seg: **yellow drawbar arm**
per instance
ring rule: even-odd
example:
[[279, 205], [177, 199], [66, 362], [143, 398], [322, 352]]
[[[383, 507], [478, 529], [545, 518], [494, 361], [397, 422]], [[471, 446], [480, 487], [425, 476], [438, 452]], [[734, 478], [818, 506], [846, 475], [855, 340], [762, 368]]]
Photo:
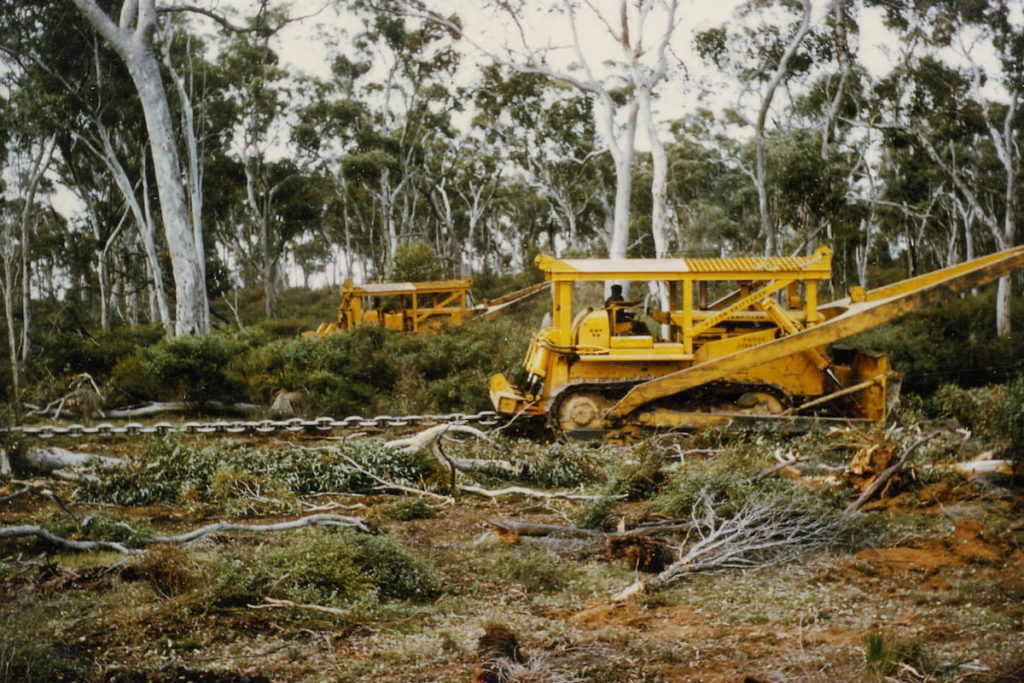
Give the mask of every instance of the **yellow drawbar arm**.
[[897, 283], [866, 292], [861, 291], [850, 300], [845, 299], [821, 308], [846, 308], [843, 312], [819, 324], [750, 349], [742, 350], [677, 371], [637, 385], [605, 413], [606, 421], [615, 422], [648, 403], [763, 364], [833, 342], [862, 332], [971, 288], [978, 287], [1024, 267], [1024, 246], [1010, 249]]

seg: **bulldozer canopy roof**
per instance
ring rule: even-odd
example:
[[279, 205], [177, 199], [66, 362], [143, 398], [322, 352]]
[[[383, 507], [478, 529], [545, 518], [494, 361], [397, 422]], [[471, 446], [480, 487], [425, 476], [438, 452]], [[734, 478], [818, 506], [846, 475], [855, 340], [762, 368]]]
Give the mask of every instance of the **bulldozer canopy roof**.
[[737, 280], [760, 280], [789, 275], [804, 279], [826, 279], [830, 277], [831, 267], [831, 250], [826, 247], [820, 247], [809, 257], [758, 257], [702, 258], [626, 259], [572, 259], [560, 260], [544, 254], [537, 256], [537, 264], [550, 280], [599, 280], [610, 279], [633, 280], [675, 280], [698, 279]]
[[461, 280], [451, 280], [416, 282], [376, 283], [354, 285], [347, 281], [343, 287], [343, 292], [350, 293], [359, 296], [365, 295], [374, 296], [420, 293], [435, 293], [454, 292], [468, 290], [472, 284], [472, 278], [468, 278]]

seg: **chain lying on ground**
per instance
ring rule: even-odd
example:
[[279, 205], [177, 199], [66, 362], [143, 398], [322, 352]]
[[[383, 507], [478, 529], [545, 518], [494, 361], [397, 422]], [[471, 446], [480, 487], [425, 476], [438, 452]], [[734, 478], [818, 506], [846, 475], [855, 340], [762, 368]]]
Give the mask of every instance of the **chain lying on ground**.
[[134, 422], [117, 425], [110, 423], [102, 423], [88, 426], [81, 424], [24, 426], [0, 429], [0, 434], [7, 434], [38, 438], [66, 437], [75, 438], [115, 436], [163, 435], [174, 432], [189, 434], [269, 434], [282, 431], [294, 433], [327, 434], [337, 430], [353, 430], [408, 427], [413, 426], [433, 426], [441, 424], [491, 426], [498, 425], [501, 421], [497, 413], [489, 410], [473, 414], [455, 413], [444, 415], [427, 414], [423, 415], [389, 416], [385, 415], [367, 418], [358, 416], [351, 416], [339, 419], [331, 417], [320, 417], [313, 419], [294, 418], [283, 420], [238, 420], [192, 421], [175, 423], [165, 422], [146, 424]]

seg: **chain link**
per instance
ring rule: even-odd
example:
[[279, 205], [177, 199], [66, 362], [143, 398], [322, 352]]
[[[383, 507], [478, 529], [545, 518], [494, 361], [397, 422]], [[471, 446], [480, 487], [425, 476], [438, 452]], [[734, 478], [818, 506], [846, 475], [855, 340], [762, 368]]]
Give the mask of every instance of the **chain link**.
[[366, 418], [358, 416], [350, 416], [339, 419], [323, 416], [312, 419], [293, 418], [285, 420], [222, 421], [192, 421], [177, 423], [163, 422], [147, 425], [135, 422], [118, 425], [106, 422], [91, 426], [81, 424], [24, 426], [0, 429], [0, 433], [47, 439], [55, 437], [83, 438], [90, 437], [164, 435], [172, 432], [207, 435], [224, 434], [268, 434], [284, 431], [292, 433], [323, 434], [335, 431], [423, 426], [433, 426], [441, 424], [476, 425], [483, 427], [495, 426], [501, 423], [501, 417], [494, 411], [483, 411], [475, 414], [455, 413], [444, 415], [432, 414], [395, 416], [383, 415]]

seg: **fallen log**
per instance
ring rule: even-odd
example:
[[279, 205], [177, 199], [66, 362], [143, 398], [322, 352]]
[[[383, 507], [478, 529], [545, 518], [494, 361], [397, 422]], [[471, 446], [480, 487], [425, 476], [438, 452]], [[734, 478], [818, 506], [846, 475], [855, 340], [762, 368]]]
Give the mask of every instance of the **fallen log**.
[[578, 494], [567, 492], [555, 492], [541, 491], [524, 487], [515, 486], [492, 490], [470, 485], [459, 485], [457, 490], [490, 498], [496, 498], [509, 495], [518, 495], [533, 498], [552, 500], [590, 501], [604, 497], [599, 495]]
[[[346, 526], [365, 533], [374, 533], [361, 518], [332, 514], [316, 514], [289, 521], [271, 524], [239, 524], [228, 522], [218, 522], [175, 536], [158, 536], [141, 538], [137, 541], [143, 545], [186, 543], [218, 531], [268, 532], [289, 530], [313, 526]], [[0, 528], [0, 539], [36, 537], [63, 549], [84, 551], [95, 550], [113, 550], [126, 554], [137, 554], [145, 551], [129, 549], [121, 543], [106, 541], [73, 540], [61, 537], [37, 525], [21, 525]], [[135, 531], [126, 524], [120, 524], [128, 530]]]
[[522, 476], [526, 471], [528, 467], [524, 464], [518, 464], [503, 460], [462, 458], [446, 456], [457, 471], [464, 472], [506, 473], [516, 476]]
[[454, 434], [467, 434], [481, 439], [499, 449], [500, 445], [479, 429], [464, 425], [441, 424], [431, 427], [411, 436], [389, 441], [384, 444], [400, 453], [411, 454], [428, 448], [445, 468], [462, 472], [477, 472], [506, 473], [519, 477], [527, 470], [525, 465], [497, 459], [460, 458], [446, 455], [441, 449], [439, 441], [442, 437]]
[[350, 617], [353, 611], [315, 604], [297, 603], [289, 600], [264, 597], [264, 603], [246, 605], [250, 608], [257, 609], [286, 608], [307, 610], [339, 616]]
[[483, 519], [485, 524], [501, 532], [530, 537], [598, 538], [607, 539], [626, 539], [687, 531], [693, 528], [693, 521], [674, 520], [636, 527], [628, 530], [611, 532], [558, 525], [527, 522], [512, 520], [497, 520]]
[[21, 453], [13, 453], [9, 455], [11, 469], [41, 474], [46, 474], [65, 481], [99, 483], [103, 482], [99, 477], [92, 474], [70, 471], [82, 467], [91, 467], [102, 470], [118, 469], [126, 466], [126, 462], [122, 459], [86, 453], [81, 453], [58, 447], [32, 448]]
[[122, 544], [116, 542], [75, 540], [60, 537], [39, 526], [33, 525], [20, 525], [0, 529], [0, 539], [7, 539], [31, 537], [36, 537], [62, 549], [79, 551], [102, 550], [113, 550], [125, 554], [131, 554], [139, 551], [133, 551]]
[[433, 445], [442, 435], [459, 433], [471, 435], [486, 441], [497, 448], [498, 444], [480, 430], [466, 425], [448, 424], [442, 424], [431, 427], [411, 436], [385, 442], [386, 446], [402, 453], [413, 453]]
[[37, 472], [48, 473], [58, 470], [64, 470], [81, 467], [92, 467], [104, 470], [118, 469], [126, 466], [126, 462], [119, 458], [71, 451], [60, 447], [31, 448], [22, 453], [15, 455], [13, 464]]
[[345, 526], [354, 528], [365, 533], [374, 533], [361, 518], [334, 514], [314, 514], [291, 521], [269, 524], [253, 524], [249, 525], [226, 522], [219, 522], [207, 525], [186, 533], [174, 536], [158, 536], [141, 539], [141, 543], [145, 545], [168, 543], [178, 544], [190, 542], [208, 534], [221, 531], [269, 532], [295, 529], [312, 526]]
[[484, 519], [483, 523], [493, 531], [501, 538], [506, 538], [523, 536], [532, 537], [585, 538], [601, 538], [605, 536], [604, 532], [588, 529], [548, 524], [523, 522], [508, 520], [494, 520]]
[[104, 413], [106, 418], [136, 418], [171, 413], [187, 413], [199, 411], [237, 415], [255, 415], [263, 412], [263, 406], [242, 402], [226, 404], [222, 402], [211, 400], [199, 404], [192, 402], [179, 401], [165, 402], [155, 402], [135, 407], [109, 410]]

